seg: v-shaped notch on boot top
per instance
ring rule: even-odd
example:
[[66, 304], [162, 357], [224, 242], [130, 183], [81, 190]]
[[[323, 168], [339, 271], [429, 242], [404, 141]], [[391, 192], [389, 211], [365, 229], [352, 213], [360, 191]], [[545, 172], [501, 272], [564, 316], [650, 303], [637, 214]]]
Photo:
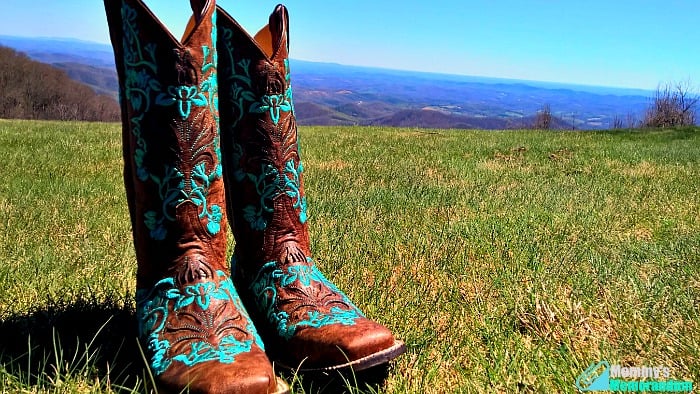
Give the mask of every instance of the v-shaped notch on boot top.
[[[211, 19], [213, 9], [215, 9], [215, 0], [190, 0], [190, 5], [193, 12], [187, 23], [181, 39], [177, 39], [175, 34], [170, 30], [142, 0], [131, 0], [128, 2], [132, 11], [124, 16], [127, 18], [138, 16], [143, 16], [142, 22], [146, 24], [151, 32], [157, 35], [153, 37], [154, 41], [163, 42], [167, 41], [177, 47], [182, 47], [189, 46], [191, 41], [199, 39], [195, 36], [202, 30], [208, 30], [208, 26], [202, 26], [202, 24], [207, 25], [207, 19]], [[104, 0], [106, 9], [110, 12], [109, 9], [116, 9], [120, 8], [122, 1], [118, 0]], [[110, 31], [114, 31], [117, 26], [110, 26]]]
[[253, 36], [230, 15], [220, 7], [216, 7], [220, 18], [223, 21], [221, 25], [226, 26], [233, 31], [235, 35], [244, 38], [257, 54], [257, 57], [268, 60], [282, 60], [287, 59], [289, 48], [289, 18], [287, 9], [282, 5], [278, 5], [269, 18], [269, 23], [262, 28]]

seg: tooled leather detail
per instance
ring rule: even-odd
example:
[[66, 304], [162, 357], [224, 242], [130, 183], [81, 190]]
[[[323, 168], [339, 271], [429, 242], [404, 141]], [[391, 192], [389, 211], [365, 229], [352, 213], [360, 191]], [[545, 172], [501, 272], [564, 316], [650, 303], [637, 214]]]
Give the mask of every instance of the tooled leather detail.
[[[284, 93], [286, 86], [286, 78], [287, 70], [275, 61], [270, 61], [264, 60], [260, 62], [259, 61], [255, 71], [254, 86], [257, 96], [260, 97], [267, 95], [276, 95]], [[285, 69], [285, 73], [280, 72], [280, 68]]]
[[181, 287], [193, 282], [203, 280], [212, 279], [215, 277], [213, 268], [200, 256], [192, 257], [186, 256], [182, 259], [182, 263], [178, 265], [172, 274], [176, 284]]
[[195, 66], [196, 61], [188, 48], [176, 48], [172, 50], [177, 60], [175, 63], [177, 74], [177, 80], [179, 84], [195, 85], [199, 83], [198, 78], [197, 68], [201, 68]]
[[145, 339], [150, 357], [149, 363], [155, 374], [160, 375], [176, 361], [190, 367], [199, 363], [210, 361], [218, 361], [222, 363], [232, 363], [238, 354], [250, 351], [254, 343], [263, 350], [263, 345], [254, 328], [247, 314], [229, 276], [224, 271], [217, 271], [214, 277], [209, 280], [190, 282], [186, 285], [178, 284], [174, 278], [164, 278], [149, 289], [138, 289], [136, 296], [139, 337]]
[[306, 256], [295, 241], [284, 243], [282, 254], [278, 260], [265, 263], [259, 270], [256, 277], [251, 281], [249, 288], [253, 295], [258, 310], [276, 330], [280, 337], [286, 340], [291, 339], [298, 330], [307, 327], [318, 328], [332, 324], [353, 325], [355, 320], [365, 316], [352, 303], [345, 294], [332, 284], [317, 268], [310, 257]]

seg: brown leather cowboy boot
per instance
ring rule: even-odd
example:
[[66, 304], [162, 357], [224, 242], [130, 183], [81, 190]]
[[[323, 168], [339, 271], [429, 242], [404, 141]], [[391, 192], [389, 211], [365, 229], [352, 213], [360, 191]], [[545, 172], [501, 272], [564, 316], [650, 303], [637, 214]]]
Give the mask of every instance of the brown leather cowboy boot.
[[221, 94], [222, 145], [229, 217], [236, 241], [234, 256], [234, 280], [272, 358], [285, 366], [302, 370], [330, 370], [351, 367], [356, 371], [387, 362], [405, 351], [404, 343], [396, 340], [388, 329], [366, 318], [348, 298], [319, 272], [311, 257], [307, 224], [307, 207], [302, 178], [303, 167], [300, 159], [288, 61], [288, 15], [285, 6], [279, 5], [271, 15], [269, 24], [253, 38], [242, 27], [220, 8], [218, 17], [219, 79]]
[[187, 390], [192, 393], [267, 393], [288, 391], [285, 384], [277, 380], [259, 337], [232, 283], [226, 260], [226, 219], [219, 136], [217, 97], [215, 0], [190, 1], [195, 15], [182, 43], [175, 39], [140, 0], [104, 0], [120, 83], [123, 133], [124, 177], [138, 265], [136, 298], [139, 333], [151, 368], [161, 389], [176, 392]]

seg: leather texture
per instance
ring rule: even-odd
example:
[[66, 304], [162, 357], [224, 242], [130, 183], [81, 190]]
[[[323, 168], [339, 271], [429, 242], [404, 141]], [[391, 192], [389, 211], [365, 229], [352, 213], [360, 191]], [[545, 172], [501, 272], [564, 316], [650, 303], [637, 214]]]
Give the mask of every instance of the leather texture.
[[307, 206], [303, 182], [303, 166], [300, 156], [288, 58], [289, 40], [289, 19], [287, 9], [279, 4], [270, 17], [268, 25], [252, 37], [229, 15], [219, 8], [217, 21], [218, 27], [219, 71], [224, 176], [227, 192], [229, 217], [236, 242], [232, 264], [237, 287], [267, 347], [268, 354], [282, 365], [302, 370], [328, 369], [350, 367], [359, 370], [384, 362], [402, 353], [405, 348], [387, 328], [367, 318], [336, 286], [323, 276], [314, 263], [309, 245]]
[[227, 227], [219, 132], [215, 6], [214, 0], [191, 0], [194, 22], [182, 42], [174, 38], [140, 0], [104, 0], [120, 83], [123, 133], [124, 178], [138, 266], [136, 298], [140, 340], [159, 388], [168, 392], [213, 393], [262, 393], [287, 392], [286, 386], [278, 381], [259, 337], [234, 287], [226, 259]]

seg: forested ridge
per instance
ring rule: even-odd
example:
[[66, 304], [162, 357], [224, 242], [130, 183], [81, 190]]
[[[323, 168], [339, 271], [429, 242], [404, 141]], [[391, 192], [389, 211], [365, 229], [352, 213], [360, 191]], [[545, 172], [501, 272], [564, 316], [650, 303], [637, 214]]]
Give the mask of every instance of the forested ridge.
[[51, 120], [117, 121], [120, 117], [120, 111], [117, 101], [109, 95], [98, 94], [88, 86], [73, 80], [63, 71], [50, 65], [31, 60], [27, 55], [10, 48], [0, 46], [0, 118]]

